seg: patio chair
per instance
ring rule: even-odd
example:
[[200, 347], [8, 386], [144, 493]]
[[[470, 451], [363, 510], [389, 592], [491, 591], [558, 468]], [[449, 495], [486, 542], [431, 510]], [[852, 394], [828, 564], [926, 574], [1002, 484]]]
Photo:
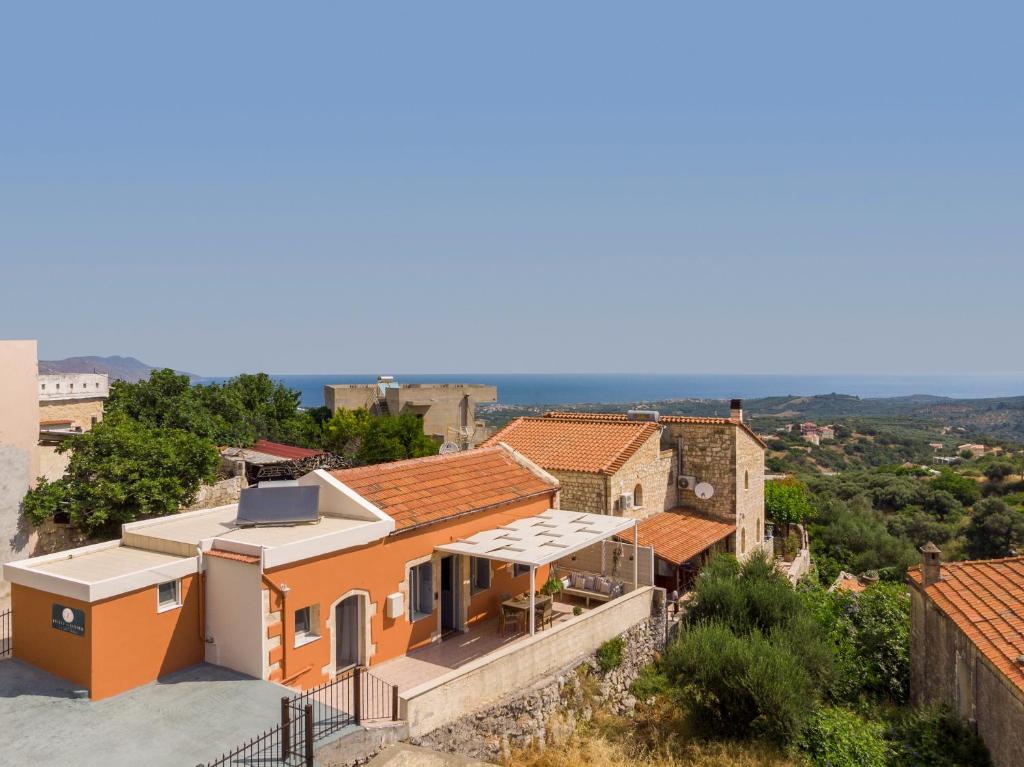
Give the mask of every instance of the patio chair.
[[544, 629], [545, 625], [553, 626], [554, 614], [553, 603], [550, 599], [545, 601], [541, 607], [540, 622], [540, 628]]

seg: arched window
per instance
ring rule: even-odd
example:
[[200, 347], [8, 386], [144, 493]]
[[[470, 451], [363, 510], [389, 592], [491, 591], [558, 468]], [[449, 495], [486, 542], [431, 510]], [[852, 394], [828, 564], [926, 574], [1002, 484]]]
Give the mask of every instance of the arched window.
[[633, 493], [634, 499], [634, 507], [643, 507], [643, 490], [641, 485], [637, 484], [634, 489]]
[[745, 490], [749, 490], [749, 471], [745, 470], [744, 475], [744, 488]]
[[745, 528], [742, 528], [740, 536], [740, 555], [744, 554], [746, 549], [746, 532]]

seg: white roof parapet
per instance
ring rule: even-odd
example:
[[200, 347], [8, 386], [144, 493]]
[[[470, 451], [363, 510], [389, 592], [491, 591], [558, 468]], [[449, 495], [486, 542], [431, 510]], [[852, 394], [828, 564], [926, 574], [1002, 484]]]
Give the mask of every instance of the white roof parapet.
[[435, 546], [437, 551], [538, 567], [552, 562], [631, 528], [637, 524], [635, 519], [589, 513], [550, 509], [541, 514], [513, 521], [500, 526], [451, 543]]

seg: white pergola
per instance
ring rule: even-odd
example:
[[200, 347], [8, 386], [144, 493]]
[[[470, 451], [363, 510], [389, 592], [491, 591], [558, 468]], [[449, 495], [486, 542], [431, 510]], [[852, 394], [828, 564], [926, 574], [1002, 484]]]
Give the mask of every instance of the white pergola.
[[470, 537], [434, 547], [438, 551], [528, 566], [530, 575], [530, 597], [529, 626], [531, 635], [535, 634], [536, 568], [548, 564], [608, 538], [633, 528], [633, 589], [638, 585], [638, 549], [637, 520], [598, 514], [550, 509], [541, 514], [531, 517], [515, 520], [493, 529], [480, 532]]

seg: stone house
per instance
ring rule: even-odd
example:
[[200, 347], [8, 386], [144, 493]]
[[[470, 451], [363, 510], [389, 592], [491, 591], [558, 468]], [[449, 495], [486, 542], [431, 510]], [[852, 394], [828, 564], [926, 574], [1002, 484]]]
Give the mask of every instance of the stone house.
[[730, 418], [662, 416], [655, 412], [636, 411], [626, 414], [551, 412], [540, 418], [522, 418], [512, 421], [489, 440], [485, 445], [507, 444], [559, 479], [563, 508], [642, 519], [639, 530], [643, 544], [655, 547], [657, 584], [672, 588], [693, 573], [712, 549], [721, 548], [744, 558], [765, 545], [764, 510], [764, 442], [743, 423], [741, 401], [734, 400]]
[[942, 563], [940, 550], [931, 543], [922, 548], [923, 562], [908, 572], [911, 598], [911, 698], [914, 705], [947, 704], [974, 727], [987, 746], [996, 767], [1024, 765], [1024, 665], [1024, 557], [964, 562]]
[[61, 373], [57, 374], [39, 374], [37, 378], [39, 409], [40, 474], [51, 481], [59, 480], [66, 472], [70, 455], [57, 453], [57, 447], [68, 437], [88, 431], [103, 418], [104, 403], [109, 395], [109, 383], [107, 374], [85, 373]]
[[483, 402], [496, 402], [498, 389], [492, 385], [449, 383], [400, 383], [391, 376], [379, 376], [377, 383], [324, 385], [324, 400], [333, 415], [338, 409], [354, 410], [364, 408], [374, 415], [412, 413], [422, 421], [424, 433], [441, 443], [452, 442], [463, 448], [472, 447], [481, 443], [490, 435], [491, 429], [475, 418], [476, 404]]

